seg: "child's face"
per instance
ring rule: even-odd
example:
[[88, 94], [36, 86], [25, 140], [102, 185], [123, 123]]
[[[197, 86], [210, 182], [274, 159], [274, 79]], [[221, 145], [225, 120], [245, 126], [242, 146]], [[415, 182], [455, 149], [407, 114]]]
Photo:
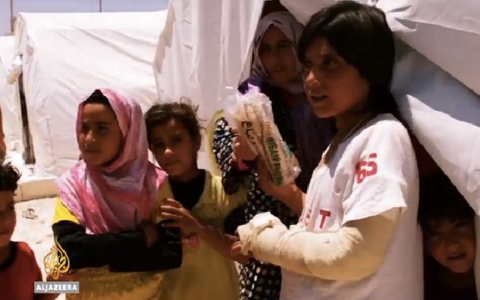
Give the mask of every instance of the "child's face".
[[0, 194], [0, 248], [4, 247], [8, 245], [15, 228], [16, 222], [16, 217], [14, 203], [14, 194], [11, 192], [2, 191]]
[[324, 118], [337, 116], [356, 108], [363, 106], [367, 99], [369, 88], [369, 83], [360, 74], [356, 68], [346, 62], [329, 44], [326, 39], [318, 37], [306, 51], [303, 76], [305, 92], [312, 107], [315, 114], [319, 117]]
[[429, 221], [429, 233], [426, 234], [427, 249], [432, 257], [439, 263], [454, 273], [464, 273], [470, 271], [473, 267], [476, 249], [475, 240], [475, 233], [473, 220], [460, 220], [454, 221], [446, 219], [440, 219]]
[[112, 109], [102, 104], [86, 104], [83, 108], [83, 115], [82, 126], [79, 138], [79, 147], [83, 158], [87, 164], [95, 166], [101, 166], [112, 161], [117, 155], [121, 146], [123, 139], [121, 131], [115, 115]]
[[200, 144], [200, 137], [196, 139], [192, 137], [182, 123], [174, 119], [173, 119], [163, 125], [155, 126], [149, 134], [150, 149], [154, 155], [156, 160], [161, 167], [171, 178], [180, 178], [186, 176], [188, 172], [196, 168], [196, 159]]

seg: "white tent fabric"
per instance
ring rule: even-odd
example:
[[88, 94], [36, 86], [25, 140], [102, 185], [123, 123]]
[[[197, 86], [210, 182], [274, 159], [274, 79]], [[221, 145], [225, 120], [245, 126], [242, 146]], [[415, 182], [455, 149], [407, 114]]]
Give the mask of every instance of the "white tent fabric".
[[418, 139], [439, 166], [452, 181], [476, 212], [480, 216], [480, 160], [478, 159], [480, 151], [480, 97], [464, 86], [458, 81], [420, 54], [407, 46], [397, 48], [399, 53], [396, 74], [393, 85], [394, 90], [403, 115]]
[[[263, 2], [254, 0], [234, 0], [210, 1], [211, 5], [205, 5], [205, 0], [170, 0], [166, 24], [158, 43], [154, 69], [157, 86], [161, 101], [168, 101], [177, 100], [181, 97], [190, 97], [193, 103], [199, 105], [198, 113], [205, 126], [215, 112], [223, 108], [218, 99], [223, 92], [225, 86], [236, 86], [240, 79], [244, 65], [250, 56], [250, 41], [256, 29], [256, 24], [263, 6]], [[199, 154], [199, 165], [204, 168], [209, 168], [208, 157], [203, 146]]]
[[[480, 94], [480, 55], [480, 17], [480, 2], [476, 0], [459, 0], [455, 1], [439, 0], [356, 0], [362, 3], [374, 5], [386, 12], [389, 24], [398, 37], [458, 80], [478, 94]], [[339, 0], [279, 0], [283, 5], [296, 16], [299, 21], [305, 23], [314, 12]]]
[[22, 151], [22, 127], [21, 112], [19, 96], [18, 85], [16, 84], [7, 84], [7, 75], [11, 64], [14, 58], [14, 42], [15, 40], [13, 36], [0, 36], [0, 105], [2, 112], [3, 122], [3, 126], [5, 137], [5, 142], [8, 150], [13, 151]]
[[165, 21], [166, 11], [144, 13], [72, 13], [20, 14], [16, 32], [16, 53], [23, 55], [23, 75], [28, 117], [36, 162], [36, 171], [40, 175], [60, 175], [78, 159], [79, 153], [75, 135], [75, 123], [77, 108], [80, 101], [97, 87], [113, 87], [134, 98], [139, 102], [144, 110], [151, 106], [157, 99], [152, 67], [157, 40]]

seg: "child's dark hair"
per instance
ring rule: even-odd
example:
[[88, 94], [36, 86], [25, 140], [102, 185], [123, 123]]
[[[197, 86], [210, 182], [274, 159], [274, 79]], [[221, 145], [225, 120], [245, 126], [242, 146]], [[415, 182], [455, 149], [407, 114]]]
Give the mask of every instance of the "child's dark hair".
[[0, 161], [0, 191], [3, 192], [15, 192], [18, 187], [18, 182], [21, 176], [21, 175], [17, 168], [16, 168], [10, 163], [8, 163], [4, 161]]
[[181, 101], [179, 102], [172, 102], [159, 104], [155, 104], [146, 112], [144, 117], [147, 131], [147, 137], [149, 137], [154, 127], [163, 125], [172, 120], [173, 119], [182, 123], [192, 138], [197, 138], [201, 136], [201, 128], [200, 121], [197, 116], [197, 107]]
[[398, 117], [398, 107], [390, 90], [395, 60], [395, 47], [394, 36], [387, 23], [385, 15], [380, 9], [371, 6], [367, 6], [353, 1], [340, 1], [319, 11], [310, 18], [299, 40], [298, 47], [298, 57], [300, 62], [305, 63], [307, 49], [319, 38], [325, 38], [334, 50], [349, 64], [355, 67], [358, 71], [370, 84], [369, 105], [368, 109], [376, 113], [391, 113]]
[[87, 104], [101, 104], [106, 106], [107, 107], [112, 108], [112, 107], [108, 98], [98, 89], [97, 89], [82, 103]]
[[456, 188], [451, 182], [446, 175], [442, 174], [431, 178], [421, 180], [420, 189], [420, 202], [418, 215], [419, 223], [424, 230], [428, 230], [428, 222], [435, 220], [448, 220], [452, 221], [463, 220], [473, 220], [475, 214], [473, 210]]

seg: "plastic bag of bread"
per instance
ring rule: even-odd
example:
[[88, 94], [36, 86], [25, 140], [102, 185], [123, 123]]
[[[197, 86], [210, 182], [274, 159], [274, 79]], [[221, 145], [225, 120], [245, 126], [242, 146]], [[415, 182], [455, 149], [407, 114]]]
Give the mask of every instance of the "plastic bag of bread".
[[238, 133], [245, 136], [249, 142], [252, 149], [265, 163], [271, 175], [273, 183], [278, 186], [285, 184], [292, 183], [300, 173], [300, 168], [297, 160], [286, 144], [283, 140], [277, 127], [275, 124], [270, 99], [256, 88], [252, 88], [245, 94], [236, 93], [226, 98], [225, 113], [227, 120], [231, 125], [231, 127], [237, 127]]

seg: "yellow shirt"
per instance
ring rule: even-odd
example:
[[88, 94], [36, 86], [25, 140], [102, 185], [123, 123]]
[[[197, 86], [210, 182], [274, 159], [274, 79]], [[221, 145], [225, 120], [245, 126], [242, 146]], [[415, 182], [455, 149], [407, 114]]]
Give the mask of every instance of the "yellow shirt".
[[[66, 300], [157, 300], [160, 296], [160, 289], [163, 276], [163, 272], [137, 272], [111, 273], [107, 266], [98, 268], [88, 268], [75, 271], [74, 276], [74, 280], [79, 281], [80, 287], [80, 294], [66, 294]], [[60, 199], [57, 199], [56, 207], [52, 224], [62, 221], [69, 221], [79, 224], [79, 220], [64, 206]]]
[[[201, 240], [195, 249], [188, 246], [183, 246], [183, 259], [182, 266], [178, 269], [167, 271], [162, 284], [162, 291], [159, 300], [239, 300], [239, 278], [233, 261], [228, 260]], [[204, 189], [199, 202], [190, 212], [204, 225], [212, 225], [223, 229], [224, 220], [231, 211], [246, 201], [246, 195], [244, 189], [233, 196], [228, 196], [224, 191], [220, 178], [207, 172]], [[165, 183], [165, 188], [161, 190], [158, 198], [159, 202], [166, 198], [173, 198], [170, 186]]]
[[[234, 262], [225, 258], [219, 253], [200, 240], [197, 248], [193, 249], [187, 245], [183, 247], [183, 260], [181, 268], [161, 273], [109, 273], [108, 267], [83, 269], [75, 272], [75, 280], [80, 281], [80, 294], [67, 294], [67, 300], [182, 300], [209, 300], [213, 299], [224, 300], [238, 300], [239, 294], [239, 281]], [[240, 190], [237, 194], [230, 196], [225, 193], [220, 178], [207, 172], [204, 189], [199, 201], [190, 213], [203, 224], [224, 228], [224, 220], [229, 213], [246, 201], [246, 194], [244, 190]], [[57, 199], [53, 223], [54, 224], [60, 221], [69, 221], [79, 224], [79, 220]], [[155, 215], [164, 198], [174, 198], [168, 181], [162, 185], [157, 197], [157, 204], [152, 214], [152, 219], [157, 223], [162, 220]]]

